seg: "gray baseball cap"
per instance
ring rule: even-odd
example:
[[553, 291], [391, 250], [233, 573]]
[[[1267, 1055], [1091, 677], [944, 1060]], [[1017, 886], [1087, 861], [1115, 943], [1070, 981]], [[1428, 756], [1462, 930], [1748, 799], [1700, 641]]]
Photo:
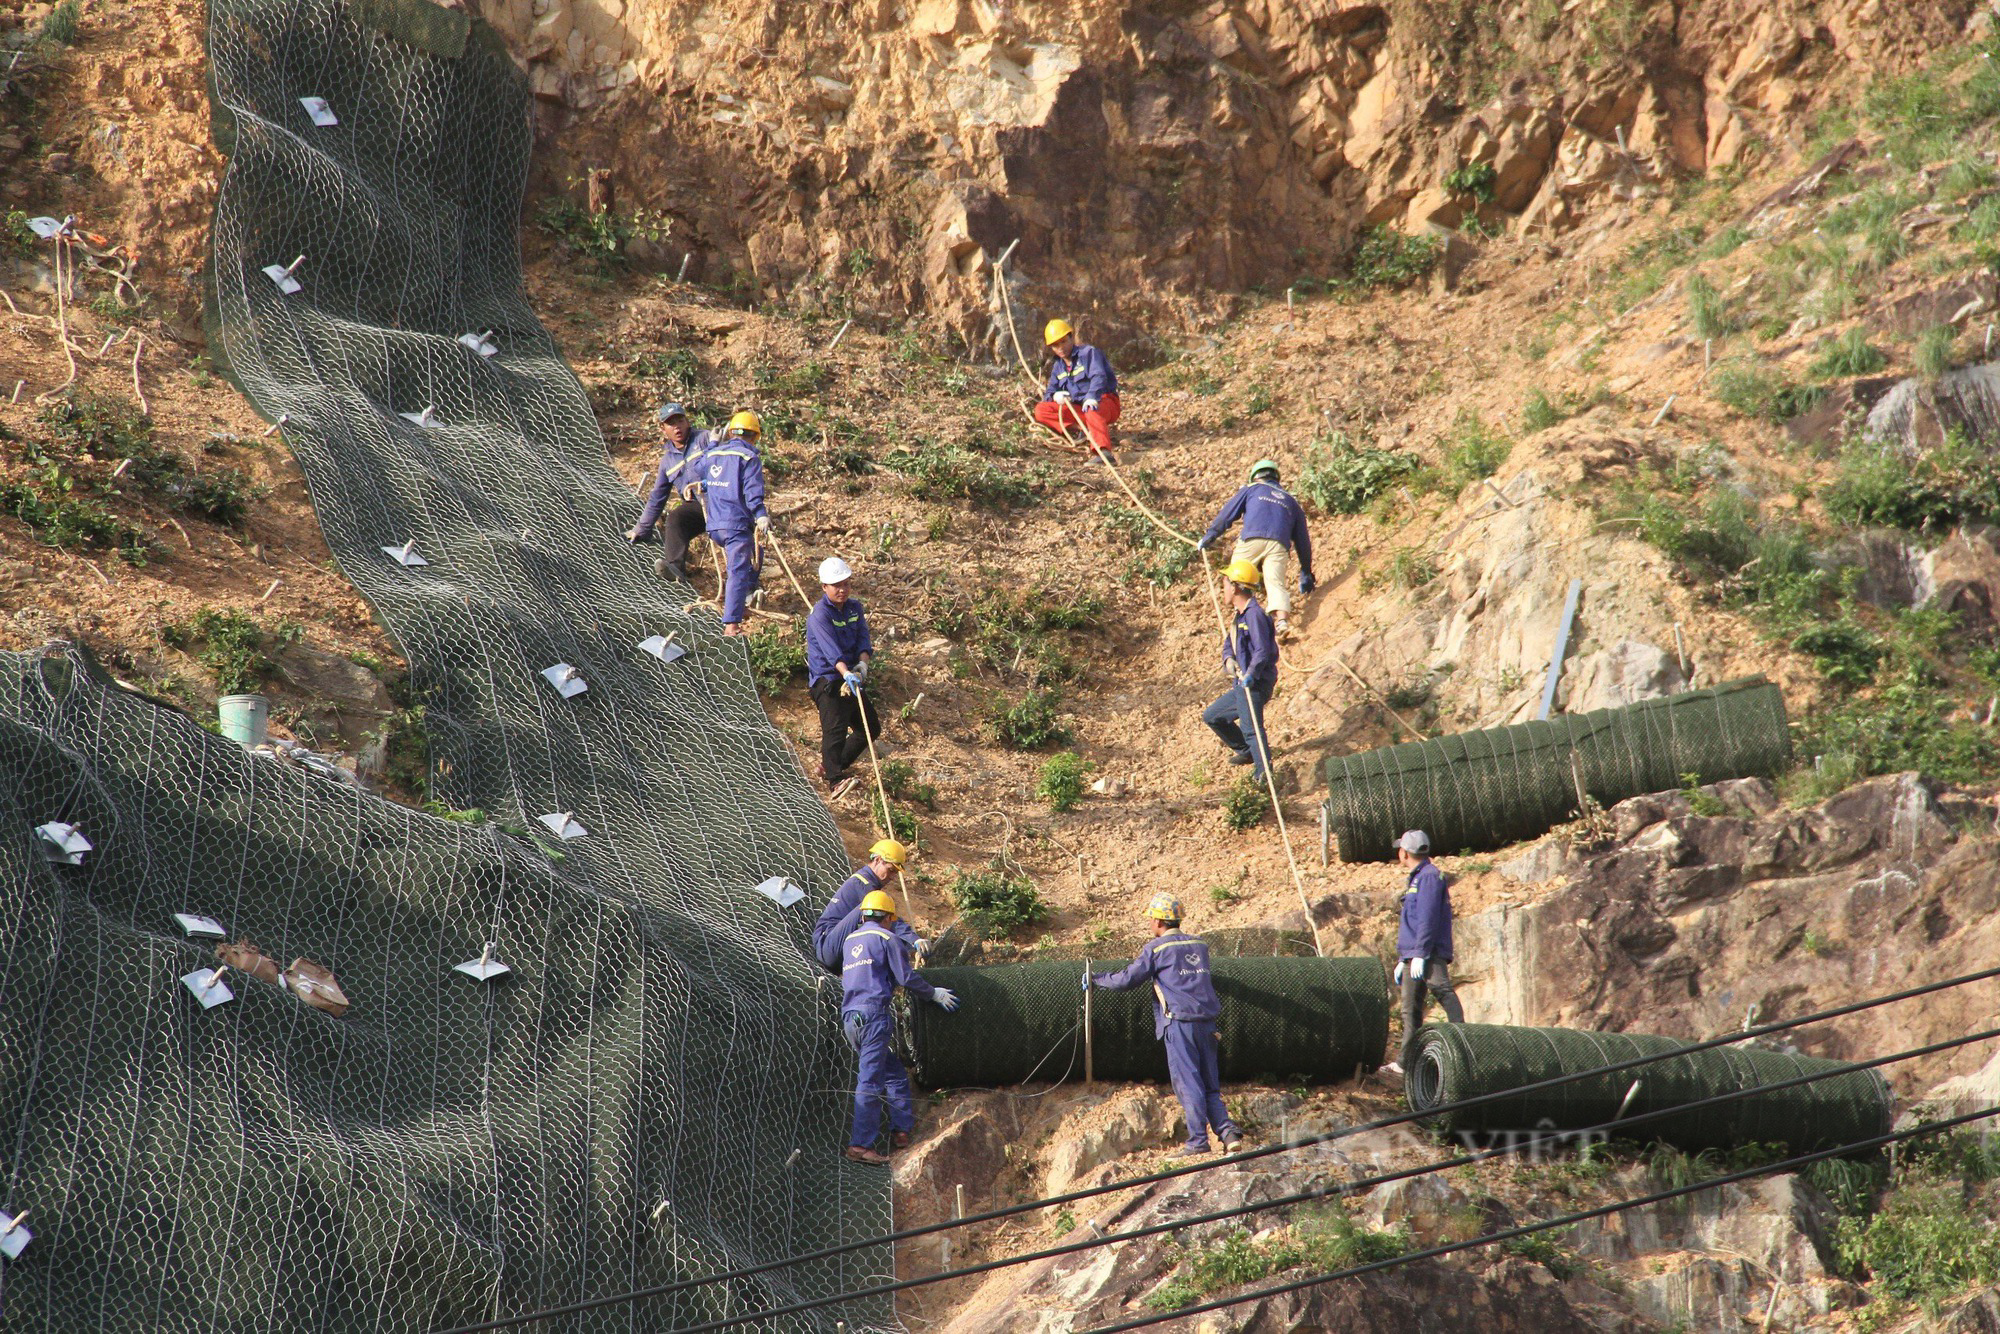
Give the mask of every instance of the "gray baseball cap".
[[1426, 856], [1430, 854], [1431, 842], [1428, 834], [1420, 830], [1409, 830], [1402, 834], [1397, 843], [1398, 849], [1417, 856]]
[[657, 413], [657, 420], [661, 423], [665, 423], [675, 417], [687, 417], [688, 415], [683, 405], [678, 402], [666, 402], [659, 407]]

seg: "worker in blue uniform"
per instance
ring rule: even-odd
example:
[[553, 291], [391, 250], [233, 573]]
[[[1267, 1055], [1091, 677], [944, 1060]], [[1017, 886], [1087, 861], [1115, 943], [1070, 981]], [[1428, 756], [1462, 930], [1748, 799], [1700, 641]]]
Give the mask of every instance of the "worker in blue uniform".
[[848, 937], [843, 950], [842, 1026], [845, 1039], [858, 1056], [857, 1084], [850, 1142], [844, 1155], [852, 1161], [885, 1166], [890, 1158], [873, 1147], [879, 1138], [883, 1103], [887, 1105], [892, 1148], [907, 1147], [914, 1124], [914, 1111], [907, 1071], [892, 1048], [893, 1020], [889, 1004], [897, 988], [904, 988], [950, 1012], [958, 1007], [958, 997], [948, 989], [934, 986], [913, 969], [913, 948], [888, 927], [897, 915], [893, 898], [882, 890], [870, 892], [861, 903], [862, 924]]
[[1231, 677], [1232, 686], [1205, 709], [1203, 719], [1230, 751], [1230, 764], [1253, 765], [1253, 775], [1262, 782], [1269, 762], [1268, 741], [1262, 714], [1276, 685], [1278, 654], [1274, 624], [1257, 601], [1254, 593], [1261, 576], [1257, 566], [1246, 560], [1236, 560], [1225, 570], [1234, 616], [1231, 632], [1224, 645], [1225, 666]]
[[1291, 604], [1289, 558], [1295, 551], [1299, 557], [1298, 593], [1304, 597], [1316, 587], [1310, 534], [1302, 505], [1280, 485], [1279, 464], [1268, 457], [1252, 465], [1249, 482], [1228, 501], [1201, 538], [1197, 549], [1206, 550], [1239, 520], [1243, 524], [1231, 555], [1231, 563], [1247, 560], [1261, 569], [1270, 614], [1278, 635], [1286, 634]]
[[818, 711], [822, 733], [819, 775], [838, 798], [853, 783], [846, 771], [866, 752], [870, 736], [880, 739], [883, 722], [865, 688], [874, 646], [861, 600], [851, 595], [852, 569], [840, 556], [830, 556], [818, 567], [823, 596], [809, 613], [805, 634], [809, 689]]
[[[701, 502], [699, 460], [717, 441], [709, 430], [695, 431], [683, 404], [669, 401], [658, 408], [657, 417], [662, 433], [662, 454], [652, 489], [635, 526], [624, 534], [629, 543], [647, 541], [664, 517], [663, 550], [658, 572], [686, 582], [685, 563], [692, 540], [706, 533], [706, 521]], [[670, 512], [667, 507], [670, 500], [675, 501]]]
[[[843, 950], [847, 937], [861, 925], [861, 904], [868, 894], [887, 889], [890, 878], [900, 876], [907, 862], [908, 849], [894, 838], [882, 838], [871, 847], [868, 861], [840, 886], [816, 922], [812, 932], [813, 950], [821, 964], [833, 972], [842, 969]], [[908, 924], [898, 916], [887, 919], [890, 929], [910, 944], [921, 955], [925, 944]]]
[[1226, 1148], [1241, 1144], [1242, 1135], [1228, 1114], [1221, 1096], [1217, 1026], [1221, 1006], [1211, 977], [1208, 945], [1203, 940], [1180, 931], [1181, 902], [1170, 893], [1155, 893], [1146, 911], [1153, 923], [1153, 937], [1129, 966], [1114, 972], [1083, 974], [1082, 987], [1118, 991], [1151, 984], [1155, 997], [1156, 1036], [1164, 1040], [1171, 1081], [1187, 1122], [1188, 1139], [1176, 1156], [1197, 1156], [1210, 1152], [1209, 1133], [1212, 1129]]
[[1428, 997], [1434, 994], [1450, 1023], [1465, 1023], [1463, 1009], [1448, 970], [1453, 957], [1452, 907], [1447, 882], [1431, 858], [1431, 841], [1423, 830], [1409, 830], [1397, 842], [1397, 861], [1407, 871], [1406, 890], [1401, 902], [1394, 981], [1400, 989], [1403, 1030], [1400, 1061], [1384, 1065], [1384, 1073], [1401, 1076], [1415, 1060]]
[[759, 586], [760, 568], [756, 539], [769, 531], [770, 522], [765, 503], [763, 463], [758, 447], [762, 427], [757, 412], [739, 410], [728, 422], [722, 444], [710, 447], [700, 463], [708, 536], [723, 549], [726, 563], [725, 587], [722, 591], [722, 617], [725, 635], [743, 635], [749, 599]]

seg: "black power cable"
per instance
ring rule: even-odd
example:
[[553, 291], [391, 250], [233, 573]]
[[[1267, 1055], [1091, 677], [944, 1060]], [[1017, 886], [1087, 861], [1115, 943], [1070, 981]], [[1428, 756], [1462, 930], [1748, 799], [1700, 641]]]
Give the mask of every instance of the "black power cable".
[[[1579, 1130], [1537, 1136], [1521, 1143], [1252, 1203], [1222, 1211], [1174, 1220], [907, 1280], [899, 1280], [841, 1294], [682, 1328], [679, 1334], [695, 1334], [917, 1288], [992, 1271], [1259, 1212], [1307, 1203], [1531, 1150], [1546, 1144], [1598, 1133], [1608, 1133], [1645, 1122], [1933, 1054], [2000, 1037], [2000, 1027], [1876, 1058], [1643, 1113]], [[664, 1294], [656, 1290], [641, 1290], [454, 1329], [443, 1334], [476, 1334]], [[1115, 1189], [1132, 1189], [1146, 1183], [1142, 1178], [1118, 1183]]]
[[1904, 990], [1690, 1044], [1667, 1053], [1634, 1058], [1425, 1109], [1393, 1115], [1341, 1129], [1128, 1179], [850, 1242], [713, 1275], [699, 1277], [443, 1332], [449, 1334], [500, 1329], [628, 1300], [667, 1295], [712, 1284], [732, 1282], [789, 1267], [1079, 1201], [1433, 1117], [1460, 1110], [1724, 1046], [2000, 976], [2000, 966]]
[[[1699, 1182], [1484, 1235], [1467, 1241], [1448, 1243], [1415, 1252], [1154, 1315], [1093, 1328], [1085, 1334], [1117, 1334], [1367, 1274], [1538, 1233], [1755, 1178], [1790, 1171], [1819, 1162], [1950, 1130], [1973, 1122], [2000, 1116], [2000, 1104], [1974, 1112]], [[708, 1326], [696, 1326], [676, 1334], [688, 1334]]]

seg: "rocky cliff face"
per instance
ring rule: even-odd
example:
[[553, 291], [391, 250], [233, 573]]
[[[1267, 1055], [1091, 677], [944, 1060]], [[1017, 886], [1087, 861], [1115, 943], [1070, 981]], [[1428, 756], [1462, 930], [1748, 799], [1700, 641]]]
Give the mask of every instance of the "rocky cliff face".
[[1326, 0], [834, 0], [464, 0], [505, 34], [544, 102], [542, 164], [556, 187], [609, 167], [625, 200], [669, 212], [677, 228], [655, 257], [806, 302], [841, 277], [865, 279], [880, 314], [923, 312], [998, 359], [1010, 352], [992, 264], [1013, 243], [1014, 316], [1027, 327], [1054, 310], [1089, 316], [1096, 337], [1119, 346], [1222, 313], [1229, 292], [1327, 274], [1362, 226], [1520, 228], [1544, 236], [1622, 217], [1669, 181], [1801, 144], [1809, 113], [1851, 74], [1892, 68], [1963, 28], [1971, 0], [1905, 9], [1870, 1], [1679, 6], [1627, 0], [1513, 6]]

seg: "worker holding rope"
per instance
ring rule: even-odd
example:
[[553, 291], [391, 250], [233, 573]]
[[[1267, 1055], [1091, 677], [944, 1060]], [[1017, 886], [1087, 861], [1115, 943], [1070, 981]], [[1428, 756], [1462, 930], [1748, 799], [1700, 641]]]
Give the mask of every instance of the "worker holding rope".
[[706, 503], [707, 534], [725, 553], [727, 568], [721, 600], [725, 636], [741, 636], [750, 598], [760, 585], [760, 560], [755, 539], [769, 531], [770, 521], [765, 506], [763, 463], [758, 447], [762, 420], [753, 410], [737, 411], [728, 421], [722, 445], [710, 447], [703, 459], [701, 477]]
[[818, 710], [821, 727], [821, 756], [817, 772], [837, 799], [856, 781], [846, 772], [869, 747], [870, 736], [881, 736], [882, 719], [865, 689], [872, 653], [872, 641], [863, 604], [850, 594], [851, 567], [837, 555], [823, 560], [818, 571], [823, 596], [812, 608], [805, 627], [809, 690]]
[[1273, 624], [1279, 637], [1287, 633], [1290, 606], [1289, 558], [1295, 550], [1299, 558], [1298, 593], [1304, 597], [1315, 588], [1311, 541], [1303, 507], [1280, 483], [1278, 462], [1267, 457], [1252, 465], [1249, 480], [1222, 509], [1200, 539], [1197, 550], [1206, 550], [1240, 519], [1242, 527], [1231, 556], [1231, 562], [1248, 561], [1261, 569]]
[[1116, 377], [1105, 354], [1094, 346], [1078, 343], [1071, 325], [1061, 319], [1050, 319], [1045, 328], [1045, 343], [1052, 355], [1043, 400], [1034, 407], [1034, 421], [1067, 440], [1069, 426], [1083, 427], [1096, 454], [1108, 460], [1113, 458], [1110, 428], [1120, 417], [1120, 402]]
[[[632, 543], [647, 541], [664, 517], [663, 549], [658, 572], [682, 582], [688, 581], [685, 563], [692, 540], [706, 533], [707, 525], [700, 497], [699, 459], [717, 442], [709, 430], [694, 431], [685, 407], [677, 401], [662, 404], [656, 413], [662, 435], [662, 455], [654, 483], [637, 523], [624, 536]], [[670, 498], [677, 502], [667, 510]]]
[[[1232, 679], [1231, 688], [1207, 707], [1201, 718], [1230, 750], [1230, 763], [1251, 766], [1258, 782], [1264, 781], [1269, 762], [1263, 713], [1277, 681], [1278, 648], [1272, 621], [1254, 596], [1262, 575], [1256, 566], [1246, 559], [1236, 559], [1225, 570], [1234, 617], [1224, 644], [1224, 663]], [[1250, 726], [1250, 736], [1245, 736], [1245, 723]]]
[[[816, 922], [812, 932], [813, 951], [823, 966], [833, 971], [840, 971], [847, 938], [861, 926], [861, 904], [869, 894], [887, 889], [891, 877], [900, 879], [907, 862], [908, 849], [894, 838], [882, 838], [871, 847], [868, 861], [841, 885]], [[887, 919], [890, 930], [905, 941], [921, 955], [926, 943], [898, 916]]]
[[880, 1135], [882, 1104], [887, 1104], [892, 1149], [907, 1147], [914, 1125], [914, 1109], [907, 1071], [892, 1047], [894, 1023], [890, 1006], [895, 991], [901, 988], [950, 1012], [958, 1008], [958, 997], [948, 989], [934, 986], [914, 969], [914, 947], [889, 929], [897, 916], [894, 900], [883, 889], [870, 892], [860, 903], [862, 925], [848, 937], [843, 954], [842, 1028], [844, 1037], [859, 1059], [850, 1143], [844, 1155], [851, 1160], [875, 1166], [886, 1165], [890, 1159], [874, 1147]]
[[1165, 892], [1154, 894], [1147, 908], [1154, 934], [1131, 964], [1114, 972], [1081, 975], [1083, 989], [1126, 990], [1150, 984], [1155, 994], [1156, 1037], [1164, 1041], [1172, 1086], [1183, 1110], [1189, 1138], [1175, 1156], [1190, 1157], [1210, 1153], [1209, 1131], [1212, 1127], [1225, 1149], [1241, 1145], [1242, 1133], [1228, 1115], [1221, 1094], [1218, 1027], [1221, 1010], [1210, 967], [1209, 948], [1203, 940], [1181, 931], [1182, 907], [1176, 896]]

